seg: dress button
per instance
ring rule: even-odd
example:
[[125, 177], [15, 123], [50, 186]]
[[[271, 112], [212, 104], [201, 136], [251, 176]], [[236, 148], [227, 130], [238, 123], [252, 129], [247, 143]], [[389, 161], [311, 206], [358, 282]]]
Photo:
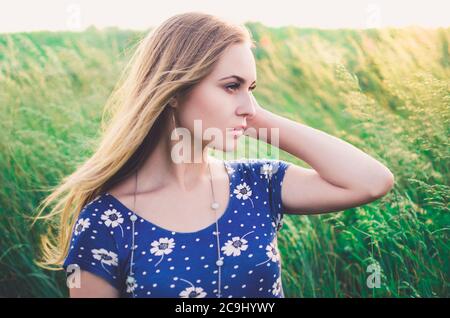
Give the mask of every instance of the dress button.
[[221, 260], [217, 260], [216, 263], [217, 266], [223, 266], [223, 260], [219, 259]]
[[137, 220], [137, 216], [133, 214], [133, 215], [130, 216], [130, 220], [134, 222], [135, 221]]

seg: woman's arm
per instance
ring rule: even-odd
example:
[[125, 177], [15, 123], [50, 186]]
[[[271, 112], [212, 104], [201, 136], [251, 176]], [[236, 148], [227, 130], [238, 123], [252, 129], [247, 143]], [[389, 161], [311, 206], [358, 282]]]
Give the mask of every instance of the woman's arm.
[[75, 287], [69, 288], [70, 296], [72, 298], [119, 298], [119, 291], [105, 280], [102, 278], [88, 271], [81, 270], [80, 275], [80, 281], [79, 288]]
[[[253, 98], [256, 109], [255, 115], [248, 119], [248, 127], [256, 129], [254, 134], [250, 128], [248, 135], [260, 139], [259, 128], [267, 128], [267, 142], [293, 155], [309, 164], [314, 169], [308, 169], [292, 164], [285, 174], [282, 190], [282, 201], [287, 213], [298, 214], [308, 214], [338, 211], [357, 206], [373, 201], [384, 195], [393, 187], [394, 177], [388, 168], [367, 154], [350, 144], [338, 138], [321, 131], [275, 114], [259, 106], [255, 98]], [[279, 138], [270, 135], [271, 128], [279, 128]]]

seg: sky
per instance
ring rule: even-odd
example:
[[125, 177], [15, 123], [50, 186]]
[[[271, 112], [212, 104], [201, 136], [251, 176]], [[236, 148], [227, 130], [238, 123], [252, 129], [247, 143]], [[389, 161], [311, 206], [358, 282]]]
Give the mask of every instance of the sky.
[[47, 30], [56, 31], [60, 30], [81, 31], [92, 25], [98, 28], [114, 26], [126, 29], [146, 30], [157, 25], [174, 14], [190, 11], [200, 11], [217, 15], [234, 22], [241, 23], [249, 21], [259, 21], [268, 26], [278, 27], [288, 25], [328, 29], [347, 28], [372, 28], [414, 26], [431, 27], [450, 27], [450, 0], [428, 0], [424, 1], [406, 0], [314, 0], [310, 1], [294, 0], [160, 0], [129, 0], [123, 1], [113, 0], [0, 0], [0, 33]]

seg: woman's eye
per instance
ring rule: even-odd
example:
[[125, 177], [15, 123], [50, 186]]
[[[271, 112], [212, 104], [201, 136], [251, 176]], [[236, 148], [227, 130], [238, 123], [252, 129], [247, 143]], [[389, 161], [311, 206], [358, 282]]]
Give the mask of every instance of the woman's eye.
[[232, 89], [230, 90], [234, 91], [239, 88], [240, 84], [237, 84], [235, 83], [226, 87], [228, 89]]
[[[233, 84], [226, 87], [227, 89], [231, 89], [233, 91], [237, 90], [240, 86], [240, 84], [236, 83]], [[252, 87], [248, 88], [252, 91], [257, 87], [255, 86]]]

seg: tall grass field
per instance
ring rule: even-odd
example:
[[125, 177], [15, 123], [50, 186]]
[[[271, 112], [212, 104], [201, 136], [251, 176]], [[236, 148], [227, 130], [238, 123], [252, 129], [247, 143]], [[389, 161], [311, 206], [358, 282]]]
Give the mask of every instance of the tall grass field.
[[[428, 29], [411, 27], [407, 28], [317, 30], [290, 27], [269, 28], [257, 22], [246, 24], [257, 43], [254, 53], [257, 65], [258, 86], [254, 93], [260, 105], [278, 114], [332, 134], [358, 147], [386, 165], [395, 174], [395, 186], [387, 195], [369, 204], [348, 210], [318, 215], [287, 215], [278, 241], [283, 265], [283, 284], [286, 297], [449, 297], [449, 254], [450, 212], [449, 208], [450, 62], [449, 50], [450, 28]], [[131, 53], [145, 32], [90, 28], [82, 32], [44, 32], [0, 34], [0, 297], [68, 297], [64, 271], [46, 271], [34, 264], [39, 255], [39, 237], [45, 230], [45, 223], [30, 226], [38, 204], [49, 193], [41, 189], [56, 185], [92, 154], [98, 140], [103, 107]], [[305, 163], [281, 150], [280, 158], [307, 167]], [[239, 141], [242, 148], [250, 136]]]

